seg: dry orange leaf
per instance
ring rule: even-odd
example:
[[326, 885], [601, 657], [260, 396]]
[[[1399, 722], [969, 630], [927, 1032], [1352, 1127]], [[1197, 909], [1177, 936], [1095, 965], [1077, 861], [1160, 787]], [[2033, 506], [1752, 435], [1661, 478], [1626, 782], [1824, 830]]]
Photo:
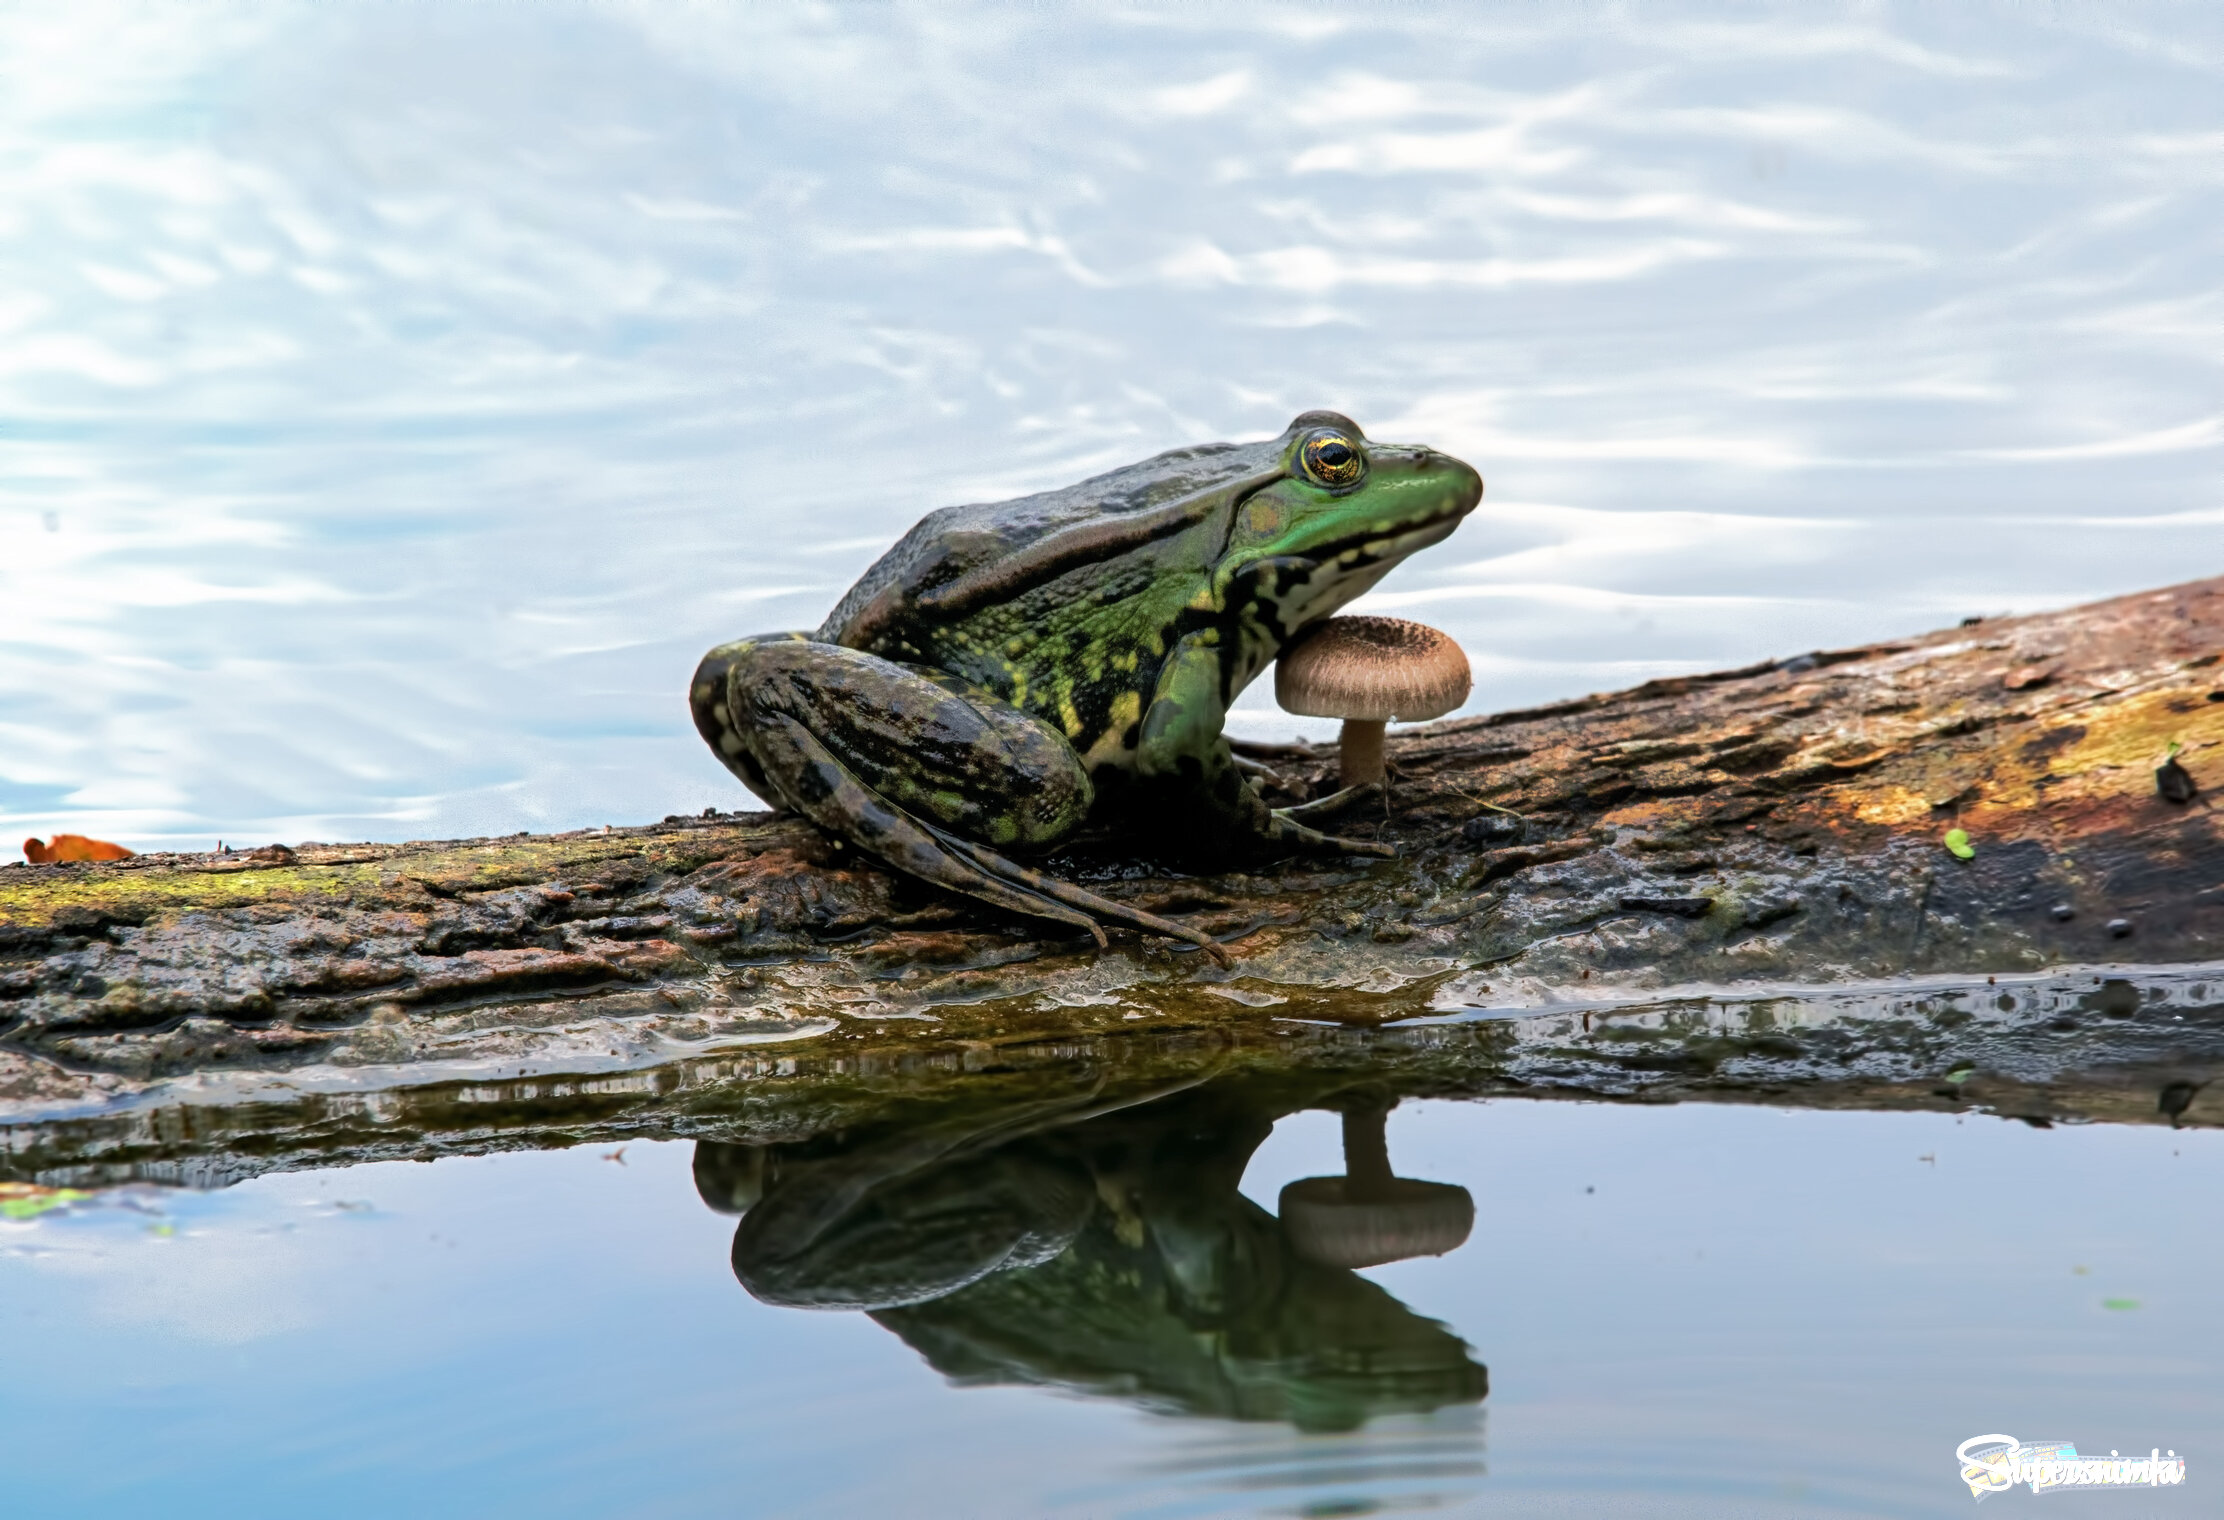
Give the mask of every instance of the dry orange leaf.
[[72, 861], [99, 861], [131, 858], [135, 852], [114, 843], [76, 834], [62, 833], [54, 836], [51, 842], [45, 842], [35, 837], [26, 839], [23, 844], [24, 857], [33, 864]]

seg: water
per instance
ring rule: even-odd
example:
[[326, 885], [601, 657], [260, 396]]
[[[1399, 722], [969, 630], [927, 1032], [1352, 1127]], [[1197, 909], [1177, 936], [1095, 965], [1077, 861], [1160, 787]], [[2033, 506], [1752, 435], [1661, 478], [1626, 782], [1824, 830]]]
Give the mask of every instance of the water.
[[[1266, 435], [1315, 405], [1471, 458], [1491, 485], [1481, 513], [1370, 599], [1450, 629], [1476, 657], [1476, 707], [1499, 707], [2148, 586], [2217, 570], [2224, 27], [2187, 8], [1715, 9], [1123, 8], [271, 7], [0, 14], [0, 824], [161, 845], [438, 836], [635, 821], [741, 799], [690, 730], [679, 693], [704, 646], [752, 629], [813, 625], [872, 556], [929, 506], [1040, 489], [1186, 441]], [[1236, 716], [1245, 733], [1288, 735], [1263, 685]]]
[[[1475, 518], [1362, 604], [1439, 623], [1470, 649], [1485, 710], [2218, 572], [2224, 23], [2185, 8], [1715, 8], [313, 7], [0, 11], [0, 825], [157, 847], [491, 833], [634, 821], [741, 800], [690, 728], [680, 693], [701, 649], [744, 631], [807, 626], [924, 509], [1042, 489], [1185, 442], [1267, 435], [1319, 405], [1473, 460], [1490, 484]], [[1388, 1122], [1399, 1173], [1466, 1189], [1476, 1222], [1451, 1252], [1352, 1270], [1302, 1258], [1275, 1212], [1285, 1183], [1341, 1172], [1336, 1119], [1285, 1094], [1217, 1079], [1093, 1117], [960, 1108], [885, 1071], [880, 1127], [783, 1139], [766, 1163], [736, 1145], [755, 1098], [680, 1096], [653, 1134], [531, 1151], [494, 1120], [420, 1146], [361, 1120], [392, 1161], [327, 1167], [278, 1123], [179, 1107], [152, 1127], [221, 1174], [298, 1165], [210, 1192], [131, 1184], [0, 1224], [0, 1477], [9, 1516], [200, 1515], [1925, 1515], [1967, 1512], [1952, 1449], [1984, 1431], [2186, 1456], [2202, 1489], [2224, 1420], [2215, 1130], [1740, 1106], [1406, 1101]], [[2202, 1513], [2185, 1490], [2063, 1500], [2096, 1516]], [[1233, 720], [1257, 738], [1321, 729], [1274, 711], [1263, 683]], [[2100, 1098], [2197, 1094], [2206, 1067]], [[546, 1100], [537, 1135], [594, 1109], [577, 1093]], [[1353, 1036], [1353, 1082], [1390, 1061]]]
[[[775, 1307], [742, 1291], [728, 1257], [736, 1222], [698, 1192], [732, 1205], [741, 1154], [655, 1141], [272, 1175], [211, 1195], [133, 1187], [0, 1229], [0, 1303], [10, 1357], [0, 1416], [12, 1516], [174, 1514], [1179, 1516], [1404, 1513], [1745, 1516], [1966, 1514], [1952, 1450], [1983, 1432], [2189, 1455], [2187, 1488], [2063, 1500], [2092, 1515], [2202, 1514], [2224, 1405], [2224, 1296], [2213, 1272], [2224, 1149], [2216, 1132], [2096, 1126], [2041, 1130], [1989, 1117], [1526, 1102], [1406, 1102], [1390, 1115], [1389, 1155], [1401, 1174], [1466, 1187], [1478, 1210], [1472, 1237], [1452, 1252], [1353, 1272], [1296, 1262], [1269, 1215], [1285, 1182], [1343, 1172], [1334, 1116], [1261, 1104], [1207, 1084], [1117, 1112], [1046, 1127], [978, 1111], [939, 1131], [992, 1139], [922, 1166], [892, 1163], [888, 1136], [775, 1148], [770, 1184], [745, 1221], [788, 1207], [735, 1253], [763, 1283], [782, 1259], [788, 1294], [933, 1296], [917, 1307], [864, 1311]], [[1038, 1230], [1072, 1231], [1074, 1209], [1088, 1216], [1060, 1258], [955, 1283], [1015, 1238], [1014, 1209]], [[868, 1190], [847, 1216], [806, 1209], [830, 1177]], [[1061, 1202], [1050, 1178], [1064, 1167], [1084, 1191]]]

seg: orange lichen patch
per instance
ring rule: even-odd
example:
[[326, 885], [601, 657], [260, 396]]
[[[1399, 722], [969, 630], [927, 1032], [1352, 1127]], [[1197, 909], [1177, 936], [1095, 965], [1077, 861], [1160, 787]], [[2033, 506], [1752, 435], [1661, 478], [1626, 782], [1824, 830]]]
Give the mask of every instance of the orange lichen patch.
[[1850, 790], [1853, 817], [1866, 824], [1896, 827], [1928, 822], [1934, 814], [1930, 803], [1921, 793], [1901, 785], [1884, 785]]
[[1691, 808], [1680, 799], [1653, 799], [1617, 808], [1602, 815], [1599, 822], [1604, 827], [1644, 831], [1666, 825], [1678, 825], [1688, 822]]
[[22, 848], [28, 862], [35, 864], [78, 861], [108, 861], [132, 858], [136, 852], [117, 844], [76, 834], [60, 833], [49, 842], [34, 837], [25, 839]]

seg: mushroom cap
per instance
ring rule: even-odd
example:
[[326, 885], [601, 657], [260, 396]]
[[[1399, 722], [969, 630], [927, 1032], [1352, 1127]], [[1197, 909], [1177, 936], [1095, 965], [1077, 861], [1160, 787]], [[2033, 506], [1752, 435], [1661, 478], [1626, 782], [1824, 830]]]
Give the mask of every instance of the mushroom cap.
[[1276, 666], [1276, 698], [1283, 710], [1302, 715], [1374, 721], [1419, 721], [1442, 716], [1462, 704], [1472, 687], [1468, 658], [1447, 634], [1422, 624], [1396, 618], [1355, 616], [1327, 619], [1281, 653]]
[[1334, 1267], [1361, 1268], [1424, 1255], [1443, 1255], [1466, 1241], [1474, 1223], [1474, 1203], [1467, 1190], [1456, 1185], [1394, 1178], [1385, 1189], [1370, 1189], [1365, 1197], [1356, 1197], [1347, 1177], [1317, 1177], [1290, 1182], [1279, 1195], [1278, 1212], [1286, 1235], [1299, 1256]]

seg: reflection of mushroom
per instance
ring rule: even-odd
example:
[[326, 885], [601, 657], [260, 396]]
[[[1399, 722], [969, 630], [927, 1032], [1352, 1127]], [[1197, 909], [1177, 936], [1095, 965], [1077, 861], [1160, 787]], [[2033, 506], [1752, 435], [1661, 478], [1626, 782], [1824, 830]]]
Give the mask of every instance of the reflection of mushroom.
[[1467, 657], [1448, 635], [1424, 625], [1394, 618], [1356, 616], [1327, 619], [1278, 657], [1276, 699], [1287, 712], [1309, 716], [1342, 718], [1339, 784], [1348, 787], [1382, 782], [1384, 774], [1384, 733], [1387, 720], [1422, 721], [1447, 714], [1465, 700], [1473, 683]]
[[698, 1140], [693, 1159], [693, 1172], [700, 1199], [718, 1214], [743, 1215], [762, 1197], [766, 1179], [767, 1151], [765, 1147]]
[[1394, 1177], [1389, 1164], [1386, 1132], [1387, 1106], [1371, 1104], [1345, 1110], [1343, 1121], [1346, 1176], [1306, 1178], [1288, 1184], [1279, 1195], [1278, 1214], [1295, 1251], [1312, 1260], [1348, 1269], [1452, 1251], [1466, 1240], [1473, 1226], [1474, 1204], [1464, 1187]]

